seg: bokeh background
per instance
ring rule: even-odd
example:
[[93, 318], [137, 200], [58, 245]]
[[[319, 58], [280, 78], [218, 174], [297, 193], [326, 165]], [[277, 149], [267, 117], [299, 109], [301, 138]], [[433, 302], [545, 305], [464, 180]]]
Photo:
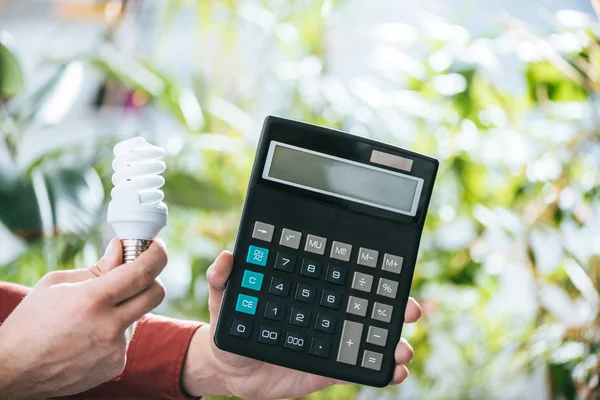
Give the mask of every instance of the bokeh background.
[[168, 289], [168, 300], [158, 312], [182, 318], [207, 319], [205, 270], [221, 249], [232, 249], [260, 127], [265, 115], [274, 114], [346, 130], [438, 157], [441, 165], [421, 247], [412, 293], [425, 306], [423, 321], [403, 331], [416, 350], [409, 381], [398, 387], [377, 390], [358, 386], [335, 387], [306, 397], [316, 399], [600, 399], [600, 132], [598, 128], [600, 83], [600, 3], [595, 0], [421, 0], [244, 0], [240, 1], [0, 0], [0, 279], [32, 285], [47, 271], [92, 265], [113, 233], [105, 221], [110, 189], [112, 146], [119, 140], [140, 134], [167, 149], [166, 200], [170, 208], [170, 223], [161, 235], [169, 245], [170, 263], [162, 277]]

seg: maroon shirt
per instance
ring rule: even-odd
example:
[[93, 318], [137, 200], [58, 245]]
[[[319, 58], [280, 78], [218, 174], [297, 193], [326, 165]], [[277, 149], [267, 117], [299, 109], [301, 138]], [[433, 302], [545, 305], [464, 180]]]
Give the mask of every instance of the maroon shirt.
[[[127, 364], [123, 373], [118, 377], [86, 392], [76, 395], [67, 397], [63, 399], [146, 399], [150, 400], [167, 399], [187, 399], [181, 388], [181, 375], [185, 356], [192, 336], [202, 323], [178, 320], [160, 316], [149, 314], [139, 320], [127, 353]], [[0, 325], [28, 293], [28, 288], [15, 284], [0, 282]]]

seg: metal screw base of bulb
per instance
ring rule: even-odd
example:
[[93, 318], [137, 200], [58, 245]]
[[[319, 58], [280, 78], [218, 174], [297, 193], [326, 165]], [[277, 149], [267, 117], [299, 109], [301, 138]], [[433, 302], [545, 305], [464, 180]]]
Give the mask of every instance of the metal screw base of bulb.
[[152, 240], [138, 239], [121, 239], [122, 246], [123, 252], [123, 263], [130, 263], [134, 261], [140, 254], [147, 250], [152, 242]]

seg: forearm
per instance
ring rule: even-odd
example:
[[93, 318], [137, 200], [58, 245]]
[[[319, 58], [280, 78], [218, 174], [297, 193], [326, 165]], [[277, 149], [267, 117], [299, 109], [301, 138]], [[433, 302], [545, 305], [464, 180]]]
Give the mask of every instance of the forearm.
[[206, 324], [196, 331], [192, 338], [188, 352], [186, 357], [182, 374], [182, 387], [187, 394], [196, 397], [213, 395], [230, 396], [231, 394], [227, 386], [227, 379], [228, 373], [222, 370], [222, 364], [217, 361], [211, 349], [211, 340], [210, 325]]

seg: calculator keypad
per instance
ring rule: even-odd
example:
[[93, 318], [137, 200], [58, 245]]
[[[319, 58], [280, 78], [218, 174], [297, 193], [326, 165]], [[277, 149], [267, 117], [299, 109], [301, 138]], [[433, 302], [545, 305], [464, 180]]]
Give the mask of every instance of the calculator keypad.
[[[377, 250], [335, 240], [282, 227], [278, 243], [272, 243], [278, 228], [265, 222], [255, 221], [252, 232], [256, 245], [249, 245], [246, 257], [246, 268], [243, 273], [240, 286], [250, 293], [269, 291], [266, 300], [247, 294], [238, 293], [235, 310], [243, 315], [261, 315], [265, 318], [253, 330], [252, 324], [242, 318], [233, 318], [229, 332], [231, 336], [246, 340], [251, 339], [268, 346], [279, 346], [297, 352], [306, 352], [311, 356], [328, 359], [333, 357], [338, 362], [379, 371], [383, 362], [384, 354], [380, 352], [388, 343], [388, 330], [384, 326], [392, 321], [393, 308], [386, 300], [395, 299], [399, 288], [399, 282], [393, 278], [402, 272], [403, 256], [386, 253], [380, 258]], [[270, 265], [277, 273], [267, 272]], [[387, 271], [384, 278], [379, 271]], [[275, 257], [274, 261], [269, 262], [269, 257]], [[374, 300], [369, 301], [364, 295]]]
[[291, 273], [293, 273], [295, 265], [296, 257], [287, 253], [281, 253], [281, 252], [277, 254], [276, 261], [274, 267], [276, 269]]
[[268, 242], [271, 242], [273, 235], [275, 226], [273, 225], [257, 221], [254, 226], [254, 229], [252, 234], [252, 238], [257, 239]]
[[370, 292], [372, 287], [373, 279], [373, 275], [366, 274], [359, 272], [355, 272], [354, 274], [351, 288], [357, 290], [365, 292]]
[[349, 296], [348, 304], [346, 309], [347, 313], [364, 317], [366, 316], [368, 305], [368, 300], [361, 298], [353, 296]]
[[284, 279], [275, 277], [272, 277], [270, 286], [269, 293], [282, 297], [288, 297], [291, 285], [289, 280]]
[[396, 297], [398, 286], [398, 282], [383, 278], [380, 278], [376, 294], [393, 299]]
[[249, 339], [251, 334], [251, 324], [245, 322], [238, 319], [234, 319], [230, 331], [230, 335], [243, 339]]
[[264, 316], [268, 319], [277, 321], [282, 322], [284, 318], [285, 311], [285, 307], [277, 303], [272, 301], [268, 301], [265, 308], [265, 312]]
[[259, 335], [258, 342], [265, 343], [274, 346], [278, 345], [279, 339], [279, 331], [274, 328], [266, 326], [261, 326]]
[[375, 268], [377, 264], [378, 258], [378, 251], [360, 247], [357, 262], [360, 265], [366, 266], [368, 267]]
[[293, 249], [298, 249], [300, 245], [301, 236], [301, 232], [295, 231], [290, 229], [284, 228], [282, 232], [279, 244]]
[[304, 250], [307, 252], [314, 253], [319, 255], [323, 255], [325, 250], [327, 239], [316, 235], [309, 234], [307, 237], [305, 246]]
[[385, 346], [387, 341], [388, 330], [374, 326], [370, 326], [368, 332], [366, 342], [379, 346]]
[[321, 262], [313, 261], [308, 259], [304, 259], [301, 266], [300, 275], [315, 279], [319, 279], [321, 272]]
[[325, 279], [326, 282], [332, 283], [343, 286], [345, 282], [346, 269], [336, 265], [329, 264], [327, 268]]
[[308, 327], [310, 324], [310, 319], [311, 315], [308, 311], [294, 307], [291, 311], [290, 316], [290, 324], [302, 327]]
[[313, 286], [300, 283], [296, 286], [296, 290], [294, 298], [302, 302], [309, 303], [313, 303], [316, 295], [317, 288]]
[[352, 245], [343, 242], [333, 241], [330, 256], [331, 258], [336, 259], [343, 261], [350, 261], [350, 256], [352, 249]]

